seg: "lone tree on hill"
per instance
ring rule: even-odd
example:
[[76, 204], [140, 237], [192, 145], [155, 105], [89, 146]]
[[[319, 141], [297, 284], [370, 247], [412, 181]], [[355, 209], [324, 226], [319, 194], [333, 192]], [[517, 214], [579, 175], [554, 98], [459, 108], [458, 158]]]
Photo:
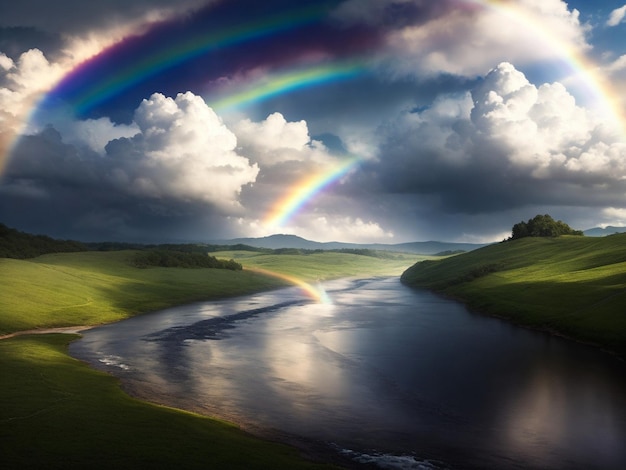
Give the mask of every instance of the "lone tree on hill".
[[574, 230], [565, 223], [559, 220], [555, 221], [551, 216], [546, 214], [547, 215], [538, 215], [526, 222], [520, 222], [514, 225], [512, 229], [512, 235], [510, 239], [517, 239], [527, 237], [555, 237], [563, 235], [577, 235], [582, 236], [583, 232], [578, 230]]

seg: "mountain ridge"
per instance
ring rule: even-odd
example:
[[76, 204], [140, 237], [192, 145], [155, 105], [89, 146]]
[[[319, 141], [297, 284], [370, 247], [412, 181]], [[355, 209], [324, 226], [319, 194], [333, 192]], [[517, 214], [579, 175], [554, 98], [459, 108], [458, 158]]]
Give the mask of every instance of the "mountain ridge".
[[276, 249], [283, 248], [288, 248], [318, 250], [361, 249], [411, 253], [431, 255], [447, 251], [471, 251], [482, 247], [489, 244], [478, 244], [434, 241], [414, 242], [410, 242], [395, 244], [369, 243], [364, 244], [360, 243], [334, 242], [318, 242], [305, 239], [296, 235], [286, 234], [276, 234], [264, 237], [249, 238], [239, 238], [224, 240], [216, 240], [209, 242], [221, 245], [233, 245], [240, 244], [260, 248]]
[[583, 231], [585, 236], [596, 237], [601, 237], [611, 235], [617, 233], [622, 233], [626, 232], [626, 227], [622, 226], [607, 226], [603, 228], [601, 227], [596, 227]]

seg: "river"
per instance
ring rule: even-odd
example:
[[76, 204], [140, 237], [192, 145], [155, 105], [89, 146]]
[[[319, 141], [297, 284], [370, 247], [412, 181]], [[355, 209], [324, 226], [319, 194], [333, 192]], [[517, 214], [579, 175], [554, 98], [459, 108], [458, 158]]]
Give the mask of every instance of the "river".
[[69, 353], [120, 378], [125, 389], [138, 397], [227, 419], [261, 435], [289, 436], [320, 443], [354, 462], [373, 462], [381, 468], [458, 469], [626, 469], [626, 364], [608, 354], [561, 338], [516, 327], [503, 321], [470, 312], [462, 305], [427, 292], [406, 288], [397, 278], [342, 279], [323, 284], [333, 304], [312, 303], [299, 288], [288, 288], [246, 297], [188, 305], [151, 313], [83, 332], [83, 338], [71, 344]]

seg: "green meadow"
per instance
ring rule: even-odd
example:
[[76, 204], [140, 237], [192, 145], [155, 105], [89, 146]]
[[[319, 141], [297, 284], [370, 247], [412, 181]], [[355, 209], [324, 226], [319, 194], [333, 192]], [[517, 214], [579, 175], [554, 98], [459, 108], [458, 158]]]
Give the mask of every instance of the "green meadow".
[[492, 245], [467, 253], [437, 261], [419, 262], [402, 274], [402, 282], [412, 286], [430, 289], [463, 301], [473, 309], [506, 318], [521, 325], [551, 331], [577, 340], [594, 344], [626, 357], [626, 233], [600, 238], [566, 236], [555, 238], [524, 238]]
[[[190, 413], [141, 402], [125, 395], [114, 378], [90, 368], [67, 354], [67, 346], [77, 335], [46, 334], [19, 336], [0, 340], [0, 374], [3, 384], [0, 388], [0, 462], [1, 468], [146, 468], [285, 469], [330, 468], [304, 460], [295, 449], [252, 437], [232, 425]], [[416, 255], [397, 255], [390, 259], [339, 253], [286, 254], [282, 255], [238, 251], [211, 254], [219, 258], [234, 259], [244, 265], [243, 272], [221, 269], [139, 268], [129, 265], [135, 251], [115, 252], [85, 252], [50, 254], [27, 260], [0, 259], [0, 334], [40, 328], [102, 324], [178, 304], [247, 294], [290, 285], [287, 281], [245, 268], [259, 268], [298, 278], [308, 282], [348, 276], [399, 275], [405, 268], [423, 257]]]
[[167, 268], [155, 267], [141, 269], [130, 265], [135, 251], [117, 251], [113, 252], [86, 252], [50, 254], [27, 260], [0, 258], [0, 303], [2, 310], [0, 321], [0, 335], [28, 329], [99, 324], [117, 321], [135, 315], [189, 302], [236, 296], [286, 286], [289, 282], [246, 269], [256, 267], [296, 277], [307, 282], [350, 276], [398, 275], [408, 266], [425, 257], [417, 255], [397, 255], [390, 259], [350, 254], [325, 252], [298, 255], [294, 254], [279, 255], [240, 251], [211, 253], [218, 258], [233, 259], [244, 265], [244, 270]]

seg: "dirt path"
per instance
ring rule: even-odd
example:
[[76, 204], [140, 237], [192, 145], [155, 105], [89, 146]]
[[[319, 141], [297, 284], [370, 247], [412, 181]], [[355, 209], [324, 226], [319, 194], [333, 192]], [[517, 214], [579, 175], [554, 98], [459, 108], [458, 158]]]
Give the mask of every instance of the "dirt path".
[[50, 328], [45, 328], [26, 330], [19, 331], [4, 335], [0, 335], [0, 340], [8, 339], [14, 337], [23, 335], [40, 334], [60, 333], [69, 334], [77, 334], [83, 331], [95, 327], [90, 325], [85, 325], [83, 326], [62, 327]]

